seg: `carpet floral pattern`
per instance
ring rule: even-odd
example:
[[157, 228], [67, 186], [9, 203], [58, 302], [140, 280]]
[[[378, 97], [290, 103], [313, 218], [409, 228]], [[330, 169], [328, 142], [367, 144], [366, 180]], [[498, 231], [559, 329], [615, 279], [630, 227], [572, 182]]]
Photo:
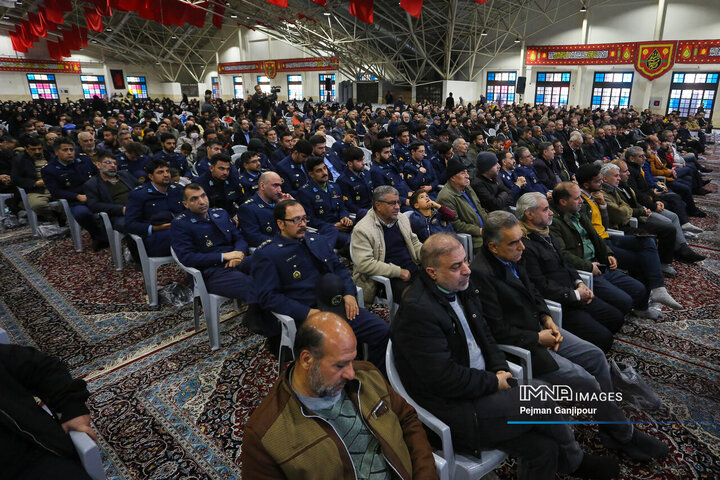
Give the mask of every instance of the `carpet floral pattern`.
[[[141, 273], [129, 267], [118, 273], [112, 268], [108, 251], [74, 253], [69, 239], [43, 240], [32, 238], [26, 228], [0, 233], [0, 326], [8, 331], [13, 342], [35, 346], [66, 361], [74, 375], [86, 378], [91, 394], [89, 404], [99, 437], [108, 479], [241, 479], [240, 458], [244, 423], [277, 379], [275, 359], [264, 349], [264, 338], [251, 334], [242, 323], [242, 313], [225, 306], [221, 326], [222, 349], [212, 353], [204, 329], [196, 333], [192, 327], [192, 307], [147, 306]], [[662, 439], [671, 449], [670, 455], [660, 461], [640, 464], [622, 457], [621, 479], [720, 479], [720, 301], [720, 240], [718, 233], [720, 194], [714, 193], [697, 200], [710, 216], [692, 221], [707, 230], [691, 245], [709, 258], [697, 265], [673, 264], [680, 275], [667, 281], [668, 288], [685, 309], [673, 312], [666, 311], [660, 321], [630, 320], [618, 335], [610, 356], [634, 366], [663, 400], [663, 408], [650, 413], [624, 403], [623, 409], [637, 427]], [[577, 426], [576, 434], [585, 451], [605, 454], [594, 426]], [[161, 268], [158, 283], [187, 282], [179, 270], [170, 266]], [[515, 478], [515, 462], [511, 459], [495, 471], [499, 479]], [[720, 176], [720, 161], [713, 157], [710, 161], [714, 192]]]

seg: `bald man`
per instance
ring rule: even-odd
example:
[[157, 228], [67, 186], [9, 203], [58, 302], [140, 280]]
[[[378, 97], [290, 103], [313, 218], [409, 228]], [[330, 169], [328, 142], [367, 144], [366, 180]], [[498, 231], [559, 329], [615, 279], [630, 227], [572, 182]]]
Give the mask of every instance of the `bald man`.
[[272, 171], [265, 171], [258, 179], [258, 187], [256, 192], [239, 207], [237, 217], [241, 229], [250, 247], [256, 247], [280, 232], [273, 215], [273, 208], [278, 201], [294, 198], [290, 194], [282, 193], [283, 180], [278, 174]]
[[390, 387], [380, 372], [370, 363], [354, 360], [357, 354], [357, 341], [349, 324], [334, 313], [318, 312], [305, 321], [297, 332], [294, 346], [295, 362], [289, 366], [248, 421], [243, 435], [242, 472], [244, 478], [341, 479], [353, 472], [358, 479], [437, 479], [432, 450], [414, 409]]

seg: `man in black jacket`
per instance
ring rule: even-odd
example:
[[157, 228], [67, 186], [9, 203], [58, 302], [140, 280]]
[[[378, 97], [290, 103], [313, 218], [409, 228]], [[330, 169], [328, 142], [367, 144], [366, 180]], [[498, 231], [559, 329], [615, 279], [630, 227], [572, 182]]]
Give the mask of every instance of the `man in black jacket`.
[[[554, 479], [557, 471], [583, 478], [610, 478], [618, 473], [616, 459], [584, 455], [567, 425], [507, 425], [510, 420], [526, 420], [521, 407], [553, 408], [554, 402], [536, 399], [521, 403], [518, 388], [514, 388], [507, 382], [511, 377], [504, 356], [498, 348], [485, 321], [480, 292], [470, 281], [470, 273], [463, 248], [453, 235], [440, 233], [427, 238], [421, 251], [423, 269], [403, 297], [400, 309], [391, 326], [391, 334], [396, 367], [407, 391], [419, 404], [450, 426], [455, 447], [460, 451], [470, 452], [477, 456], [482, 449], [497, 448], [522, 458], [517, 477], [521, 479]], [[543, 420], [552, 420], [548, 414]]]
[[[493, 335], [498, 341], [531, 350], [533, 378], [555, 385], [569, 386], [573, 392], [581, 392], [590, 396], [587, 406], [595, 410], [595, 420], [605, 422], [599, 428], [601, 439], [606, 448], [623, 451], [635, 461], [644, 461], [665, 456], [669, 448], [662, 442], [634, 428], [615, 401], [615, 395], [608, 363], [602, 350], [556, 325], [550, 315], [544, 300], [519, 262], [525, 249], [522, 239], [523, 233], [515, 216], [507, 212], [497, 211], [489, 214], [483, 229], [483, 246], [472, 262], [472, 280], [482, 292], [482, 307]], [[607, 401], [593, 401], [602, 398]]]
[[[81, 466], [72, 442], [67, 432], [72, 431], [84, 432], [97, 441], [96, 435], [91, 426], [89, 412], [85, 404], [89, 395], [84, 381], [72, 378], [64, 364], [56, 358], [44, 354], [32, 348], [13, 345], [0, 345], [0, 383], [4, 392], [0, 396], [0, 462], [3, 478], [37, 479], [50, 478], [73, 480], [89, 480], [90, 478]], [[35, 402], [36, 395], [58, 416], [59, 421], [52, 417]]]
[[624, 321], [624, 316], [631, 310], [621, 311], [616, 304], [611, 304], [595, 295], [582, 280], [577, 271], [568, 261], [563, 258], [558, 240], [550, 235], [549, 228], [554, 214], [545, 196], [534, 191], [523, 195], [517, 202], [516, 216], [520, 219], [520, 226], [523, 231], [523, 242], [526, 248], [521, 260], [530, 278], [544, 298], [560, 303], [562, 307], [564, 328], [607, 352], [613, 343], [613, 336], [621, 327]]
[[54, 217], [52, 209], [47, 205], [52, 201], [51, 196], [45, 185], [44, 181], [41, 177], [40, 170], [47, 165], [48, 161], [44, 154], [42, 141], [38, 138], [29, 138], [26, 143], [24, 154], [16, 156], [13, 160], [11, 174], [12, 183], [16, 186], [25, 189], [27, 196], [29, 205], [25, 205], [24, 208], [33, 210], [38, 216], [40, 221], [51, 221]]
[[125, 205], [130, 191], [138, 185], [138, 180], [127, 170], [117, 171], [117, 160], [110, 154], [104, 151], [98, 155], [99, 174], [87, 181], [83, 186], [87, 199], [88, 208], [94, 213], [106, 212], [109, 216], [114, 229], [125, 233], [124, 225]]
[[[498, 156], [489, 152], [481, 152], [477, 155], [476, 162], [476, 177], [472, 179], [471, 186], [475, 192], [481, 204], [487, 211], [506, 210], [515, 203], [515, 199], [513, 195], [506, 187], [502, 181], [498, 181], [498, 173], [500, 169], [500, 165], [498, 162]], [[506, 152], [502, 152], [498, 155], [505, 157]]]

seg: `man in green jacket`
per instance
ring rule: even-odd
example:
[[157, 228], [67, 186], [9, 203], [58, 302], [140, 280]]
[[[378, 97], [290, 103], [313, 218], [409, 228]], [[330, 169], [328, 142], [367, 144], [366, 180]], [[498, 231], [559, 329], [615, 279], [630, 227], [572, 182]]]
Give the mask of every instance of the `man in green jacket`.
[[284, 373], [249, 419], [243, 434], [242, 477], [250, 479], [368, 479], [372, 475], [372, 479], [437, 479], [432, 450], [415, 410], [389, 386], [380, 372], [368, 362], [355, 361], [357, 341], [349, 324], [333, 313], [321, 312], [310, 317], [297, 332], [294, 345], [295, 361]]
[[487, 212], [482, 208], [478, 197], [470, 186], [470, 178], [465, 166], [458, 160], [454, 158], [448, 161], [446, 172], [448, 181], [438, 195], [437, 202], [442, 205], [454, 211], [458, 218], [451, 223], [456, 233], [466, 233], [472, 235], [473, 250], [477, 251], [483, 244], [482, 235], [482, 229]]

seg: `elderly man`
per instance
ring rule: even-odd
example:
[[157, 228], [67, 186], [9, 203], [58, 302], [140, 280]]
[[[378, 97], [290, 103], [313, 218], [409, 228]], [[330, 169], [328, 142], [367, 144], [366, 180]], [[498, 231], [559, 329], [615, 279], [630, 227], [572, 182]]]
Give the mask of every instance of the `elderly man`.
[[469, 146], [465, 139], [461, 137], [455, 139], [452, 143], [453, 150], [455, 154], [454, 158], [460, 161], [471, 176], [472, 178], [475, 173], [475, 158], [471, 158], [468, 153]]
[[580, 278], [577, 271], [562, 255], [559, 239], [550, 235], [549, 226], [552, 222], [554, 213], [550, 207], [547, 198], [536, 192], [525, 194], [518, 200], [516, 214], [520, 220], [520, 226], [523, 231], [523, 242], [526, 248], [521, 261], [530, 278], [544, 298], [558, 302], [562, 305], [564, 327], [582, 339], [592, 343], [607, 353], [613, 343], [613, 335], [623, 326], [625, 314], [629, 313], [629, 303], [625, 303], [627, 310], [621, 310], [612, 295], [603, 299], [595, 295]]
[[404, 215], [399, 215], [400, 209], [398, 190], [390, 186], [379, 186], [373, 192], [373, 207], [357, 225], [353, 231], [351, 239], [351, 246], [354, 266], [353, 279], [358, 286], [362, 287], [366, 302], [372, 302], [376, 292], [376, 283], [369, 278], [373, 275], [380, 275], [390, 278], [393, 298], [400, 299], [404, 290], [409, 286], [411, 280], [418, 270], [419, 252], [422, 245], [416, 235], [412, 232], [409, 219]]
[[335, 479], [350, 477], [359, 478], [436, 480], [437, 476], [431, 448], [415, 410], [387, 384], [381, 373], [369, 363], [355, 360], [357, 353], [357, 343], [351, 327], [334, 313], [318, 312], [310, 317], [297, 331], [294, 344], [295, 360], [281, 376], [262, 403], [253, 413], [243, 431], [242, 472], [244, 478]]
[[457, 233], [466, 233], [472, 236], [474, 251], [482, 247], [482, 231], [484, 219], [486, 213], [473, 189], [469, 188], [470, 178], [465, 166], [458, 160], [454, 158], [447, 162], [446, 174], [449, 179], [438, 195], [437, 202], [456, 212], [457, 218], [451, 224]]
[[618, 473], [617, 460], [583, 454], [569, 426], [559, 424], [556, 414], [541, 417], [547, 424], [509, 424], [509, 421], [522, 421], [528, 419], [521, 413], [521, 407], [554, 408], [553, 401], [533, 399], [527, 402], [521, 402], [503, 353], [499, 350], [488, 327], [479, 289], [472, 283], [464, 249], [452, 234], [438, 233], [428, 239], [421, 249], [422, 269], [403, 299], [399, 312], [392, 325], [393, 352], [397, 369], [409, 394], [421, 405], [450, 426], [455, 447], [460, 452], [469, 452], [478, 457], [481, 449], [497, 448], [519, 457], [518, 478], [524, 480], [552, 480], [558, 471], [582, 478], [610, 478]]
[[[321, 236], [307, 233], [308, 218], [302, 205], [297, 200], [283, 200], [274, 207], [273, 212], [280, 234], [265, 242], [255, 251], [252, 267], [252, 275], [255, 281], [260, 306], [267, 312], [275, 312], [292, 317], [298, 325], [318, 311], [319, 295], [327, 292], [317, 292], [320, 280], [330, 274], [338, 281], [340, 293], [332, 298], [333, 305], [339, 307], [360, 341], [369, 345], [369, 360], [384, 370], [384, 356], [388, 335], [387, 323], [363, 308], [359, 308], [356, 298], [356, 288], [347, 269]], [[271, 349], [279, 337], [280, 329], [275, 321], [266, 321], [264, 325], [265, 334], [270, 338]]]
[[480, 296], [484, 313], [494, 337], [498, 341], [531, 350], [533, 378], [555, 385], [566, 385], [576, 392], [582, 392], [598, 399], [587, 402], [595, 410], [595, 419], [602, 423], [599, 427], [601, 440], [606, 448], [621, 451], [636, 461], [646, 461], [664, 456], [670, 451], [664, 443], [633, 427], [615, 401], [599, 401], [603, 397], [614, 394], [609, 365], [602, 350], [558, 326], [553, 321], [543, 299], [519, 262], [524, 252], [523, 234], [516, 217], [508, 212], [498, 211], [489, 214], [483, 233], [485, 241], [480, 254], [474, 257], [471, 267], [473, 281], [484, 295]]
[[563, 150], [563, 158], [570, 172], [574, 174], [579, 167], [579, 166], [590, 162], [586, 158], [582, 148], [583, 142], [583, 135], [579, 132], [572, 132], [568, 141], [568, 148]]

